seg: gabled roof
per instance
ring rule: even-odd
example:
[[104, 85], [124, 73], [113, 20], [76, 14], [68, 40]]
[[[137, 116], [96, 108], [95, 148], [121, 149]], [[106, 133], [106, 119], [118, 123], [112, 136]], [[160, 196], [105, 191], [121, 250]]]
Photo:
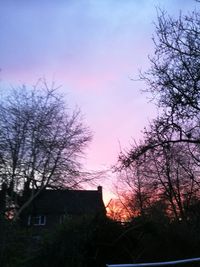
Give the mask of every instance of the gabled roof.
[[87, 214], [99, 212], [105, 212], [105, 207], [102, 198], [102, 191], [101, 187], [98, 187], [98, 190], [45, 190], [32, 202], [30, 206], [24, 213], [41, 214], [70, 214], [72, 215]]

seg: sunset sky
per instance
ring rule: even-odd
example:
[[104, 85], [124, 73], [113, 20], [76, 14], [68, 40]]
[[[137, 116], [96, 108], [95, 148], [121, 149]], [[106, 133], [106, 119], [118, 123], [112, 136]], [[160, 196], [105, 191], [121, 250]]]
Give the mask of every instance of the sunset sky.
[[23, 84], [32, 85], [41, 77], [45, 77], [50, 82], [54, 80], [58, 85], [62, 85], [61, 91], [66, 94], [66, 98], [70, 106], [79, 106], [84, 116], [85, 121], [93, 133], [94, 138], [87, 152], [86, 168], [96, 170], [106, 169], [116, 162], [120, 147], [128, 148], [133, 139], [137, 140], [142, 136], [141, 132], [150, 119], [156, 115], [155, 107], [148, 100], [148, 96], [139, 91], [146, 85], [132, 80], [137, 78], [139, 69], [145, 70], [148, 66], [148, 55], [153, 52], [152, 36], [154, 32], [154, 23], [156, 19], [156, 7], [164, 9], [173, 16], [177, 16], [181, 8], [184, 13], [194, 9], [196, 3], [192, 0], [63, 0], [52, 1], [48, 0], [18, 1], [0, 0], [0, 7], [0, 89]]

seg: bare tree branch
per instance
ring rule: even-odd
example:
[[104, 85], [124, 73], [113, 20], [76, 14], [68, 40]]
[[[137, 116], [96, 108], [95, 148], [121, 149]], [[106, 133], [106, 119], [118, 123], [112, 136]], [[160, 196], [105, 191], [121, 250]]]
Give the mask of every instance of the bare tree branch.
[[[24, 86], [21, 88], [14, 88], [0, 103], [0, 184], [6, 184], [10, 191], [9, 196], [13, 204], [18, 208], [15, 218], [17, 218], [20, 214], [43, 189], [47, 188], [64, 186], [68, 188], [72, 187], [76, 182], [80, 183], [81, 179], [80, 175], [81, 167], [79, 160], [82, 157], [84, 149], [91, 140], [91, 134], [88, 128], [83, 124], [79, 110], [71, 111], [65, 104], [61, 95], [59, 95], [56, 88], [49, 88], [45, 81], [39, 81], [31, 90]], [[84, 175], [82, 182], [86, 177]], [[29, 191], [28, 195], [25, 190]]]

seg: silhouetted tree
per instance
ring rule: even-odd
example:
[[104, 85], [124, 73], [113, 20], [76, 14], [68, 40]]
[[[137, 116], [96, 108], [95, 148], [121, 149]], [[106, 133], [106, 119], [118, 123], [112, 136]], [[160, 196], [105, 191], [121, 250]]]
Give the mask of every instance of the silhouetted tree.
[[[132, 149], [129, 154], [129, 161], [133, 160], [143, 154], [148, 150], [167, 143], [176, 143], [178, 142], [187, 143], [192, 153], [195, 145], [195, 151], [199, 149], [200, 141], [200, 131], [199, 127], [200, 123], [200, 25], [200, 13], [195, 11], [185, 16], [180, 15], [178, 19], [173, 18], [161, 11], [158, 17], [158, 22], [156, 26], [156, 33], [154, 39], [154, 43], [155, 49], [154, 56], [150, 57], [151, 66], [149, 70], [141, 74], [141, 79], [147, 83], [147, 89], [143, 90], [150, 92], [158, 105], [163, 110], [162, 115], [153, 122], [145, 137], [145, 141], [135, 148]], [[165, 135], [171, 135], [171, 138], [165, 139]], [[196, 159], [199, 161], [199, 155]]]
[[87, 127], [84, 126], [79, 110], [72, 111], [66, 106], [62, 97], [55, 88], [49, 88], [45, 82], [40, 82], [31, 89], [24, 87], [14, 89], [4, 95], [0, 102], [0, 185], [7, 190], [7, 201], [6, 205], [9, 210], [13, 207], [17, 212], [14, 217], [17, 218], [24, 208], [44, 189], [64, 186], [69, 188], [76, 186], [83, 181], [84, 177], [80, 175], [80, 166], [79, 159], [88, 143], [91, 139], [91, 134]]
[[[186, 211], [192, 202], [193, 198], [199, 197], [199, 175], [198, 175], [200, 163], [200, 15], [197, 10], [185, 16], [181, 15], [176, 19], [172, 18], [162, 11], [160, 11], [156, 28], [156, 34], [154, 38], [155, 51], [153, 56], [150, 59], [150, 69], [142, 74], [140, 78], [147, 83], [147, 89], [143, 90], [150, 92], [158, 105], [162, 110], [161, 115], [151, 123], [149, 128], [144, 130], [144, 138], [139, 144], [133, 145], [129, 151], [121, 154], [119, 160], [121, 170], [129, 171], [129, 176], [125, 175], [122, 177], [130, 187], [134, 188], [133, 193], [135, 204], [140, 203], [140, 208], [144, 203], [144, 199], [148, 199], [150, 203], [153, 203], [152, 195], [155, 201], [162, 199], [177, 219], [182, 218], [186, 218]], [[149, 192], [155, 192], [150, 194], [148, 195]]]

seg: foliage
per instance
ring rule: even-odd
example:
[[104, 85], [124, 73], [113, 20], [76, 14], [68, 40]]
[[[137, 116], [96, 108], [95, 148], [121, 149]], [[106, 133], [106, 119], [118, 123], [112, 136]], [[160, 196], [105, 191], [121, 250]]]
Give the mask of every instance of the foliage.
[[45, 238], [43, 242], [40, 250], [32, 261], [28, 262], [28, 265], [34, 267], [38, 265], [42, 267], [50, 266], [66, 266], [81, 267], [104, 266], [110, 257], [118, 257], [119, 253], [115, 255], [116, 251], [116, 244], [113, 244], [113, 240], [117, 239], [120, 232], [121, 226], [115, 222], [105, 218], [98, 218], [83, 216], [84, 217], [69, 218], [52, 233]]
[[16, 224], [14, 225], [4, 221], [4, 227], [1, 222], [0, 259], [1, 267], [47, 267], [55, 266], [62, 267], [69, 266], [78, 267], [88, 267], [92, 266], [103, 267], [108, 263], [112, 264], [140, 262], [162, 261], [193, 257], [197, 257], [199, 252], [200, 237], [199, 222], [195, 224], [191, 222], [186, 223], [182, 221], [170, 221], [163, 213], [159, 211], [159, 205], [153, 207], [146, 216], [138, 216], [131, 221], [123, 224], [106, 218], [88, 217], [88, 216], [68, 218], [63, 224], [40, 235], [40, 239], [36, 237], [34, 231], [20, 229]]
[[27, 266], [23, 264], [27, 259], [28, 258], [32, 257], [32, 253], [33, 253], [35, 249], [33, 246], [32, 238], [32, 234], [31, 232], [21, 228], [19, 224], [11, 222], [10, 220], [6, 220], [2, 215], [0, 222], [0, 237], [1, 235], [0, 244], [0, 266], [5, 267], [10, 267]]

